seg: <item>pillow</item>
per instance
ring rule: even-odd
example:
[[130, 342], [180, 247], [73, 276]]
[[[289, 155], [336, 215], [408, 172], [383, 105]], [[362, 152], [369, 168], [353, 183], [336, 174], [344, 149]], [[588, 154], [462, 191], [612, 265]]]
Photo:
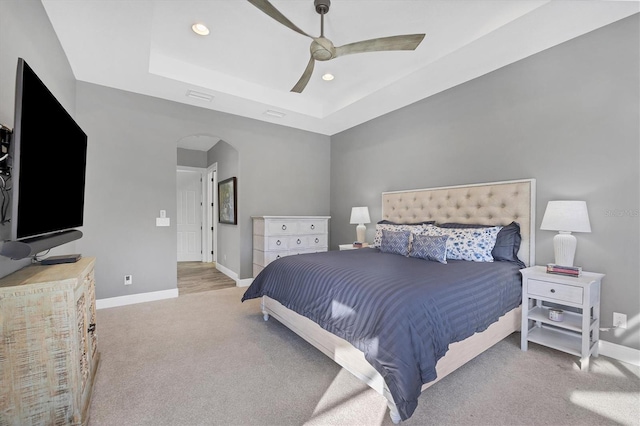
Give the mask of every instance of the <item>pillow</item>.
[[493, 262], [493, 257], [491, 253], [495, 245], [498, 233], [502, 228], [501, 226], [474, 228], [444, 228], [436, 226], [432, 226], [425, 230], [425, 234], [433, 236], [442, 235], [447, 235], [449, 238], [446, 243], [447, 249], [447, 259], [472, 261], [481, 262]]
[[409, 251], [409, 243], [411, 232], [407, 230], [405, 231], [396, 231], [382, 230], [382, 238], [380, 247], [380, 251], [383, 252], [397, 254], [407, 256]]
[[407, 225], [411, 226], [422, 225], [432, 225], [436, 223], [437, 222], [433, 220], [429, 221], [418, 222], [412, 223], [407, 223], [403, 224], [390, 221], [386, 220], [382, 220], [376, 223], [379, 224], [400, 225]]
[[[494, 260], [501, 261], [509, 261], [516, 262], [522, 269], [526, 266], [518, 257], [518, 252], [520, 248], [522, 238], [520, 232], [520, 227], [518, 223], [514, 221], [500, 230], [497, 236], [495, 245], [492, 254]], [[449, 223], [445, 223], [436, 225], [442, 228], [483, 228], [490, 227], [490, 225], [469, 224]]]
[[[376, 248], [380, 248], [381, 244], [383, 230], [394, 231], [411, 231], [418, 232], [415, 230], [422, 231], [424, 227], [429, 226], [435, 226], [431, 224], [396, 224], [392, 222], [386, 221], [380, 221], [376, 226], [376, 230], [374, 240], [372, 246]], [[379, 223], [381, 222], [389, 222], [387, 223]]]
[[445, 235], [440, 236], [418, 235], [413, 235], [413, 238], [409, 255], [411, 257], [435, 261], [445, 264], [447, 263], [446, 259], [447, 251], [446, 243], [449, 237]]

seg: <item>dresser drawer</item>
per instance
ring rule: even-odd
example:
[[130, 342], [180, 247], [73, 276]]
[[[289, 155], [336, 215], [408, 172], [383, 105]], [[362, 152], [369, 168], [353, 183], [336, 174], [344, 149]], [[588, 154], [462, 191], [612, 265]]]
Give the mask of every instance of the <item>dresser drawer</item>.
[[298, 226], [298, 221], [292, 220], [282, 219], [284, 220], [269, 220], [265, 221], [266, 235], [288, 235], [295, 234], [300, 232]]
[[258, 265], [264, 267], [275, 260], [288, 255], [290, 253], [287, 251], [269, 251], [253, 250], [253, 263]]
[[297, 225], [299, 234], [323, 234], [327, 233], [327, 220], [300, 220]]
[[562, 284], [554, 283], [532, 279], [528, 279], [528, 295], [539, 296], [548, 299], [579, 304], [583, 304], [583, 288], [581, 287]]
[[327, 247], [328, 245], [328, 238], [326, 234], [324, 235], [311, 235], [307, 237], [307, 246], [312, 249], [314, 248], [323, 247]]
[[265, 237], [265, 250], [287, 250], [290, 246], [290, 242], [291, 238], [282, 236], [283, 237], [277, 237]]
[[289, 237], [289, 246], [288, 246], [290, 250], [295, 250], [305, 248], [309, 247], [308, 246], [308, 237], [306, 236], [292, 236], [294, 237]]
[[321, 247], [317, 248], [303, 248], [290, 250], [288, 253], [290, 255], [294, 255], [312, 253], [324, 252], [327, 251], [327, 247]]

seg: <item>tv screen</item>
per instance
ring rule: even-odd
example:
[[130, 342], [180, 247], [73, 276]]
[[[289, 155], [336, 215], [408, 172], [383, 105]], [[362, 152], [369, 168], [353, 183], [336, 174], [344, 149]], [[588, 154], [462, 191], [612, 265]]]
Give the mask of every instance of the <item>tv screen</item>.
[[11, 228], [11, 239], [16, 240], [43, 235], [75, 228], [83, 225], [83, 221], [87, 136], [23, 59], [19, 58], [17, 70], [15, 117], [13, 137], [11, 144], [12, 205]]

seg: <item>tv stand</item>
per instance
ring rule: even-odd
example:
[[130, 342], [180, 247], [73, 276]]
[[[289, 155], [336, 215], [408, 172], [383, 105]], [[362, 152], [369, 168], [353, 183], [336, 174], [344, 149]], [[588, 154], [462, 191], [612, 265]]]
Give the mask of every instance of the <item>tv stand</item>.
[[41, 252], [67, 243], [78, 239], [82, 237], [82, 232], [77, 230], [70, 230], [61, 232], [35, 237], [17, 241], [5, 241], [0, 250], [0, 255], [8, 257], [15, 260], [21, 259], [36, 255]]
[[74, 263], [81, 259], [81, 254], [69, 254], [67, 255], [51, 256], [40, 261], [40, 264], [45, 265], [51, 265], [69, 263]]
[[62, 425], [87, 426], [92, 392], [99, 361], [99, 355], [96, 328], [94, 257], [85, 257], [75, 263], [60, 265], [44, 266], [33, 264], [0, 279], [0, 305], [3, 339], [0, 348], [0, 425]]

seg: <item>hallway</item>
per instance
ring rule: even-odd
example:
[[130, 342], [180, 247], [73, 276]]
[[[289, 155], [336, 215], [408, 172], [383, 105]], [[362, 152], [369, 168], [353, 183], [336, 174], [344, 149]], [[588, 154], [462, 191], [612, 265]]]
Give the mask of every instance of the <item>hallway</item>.
[[215, 263], [206, 263], [194, 261], [195, 262], [177, 262], [177, 272], [179, 295], [189, 294], [222, 289], [237, 286], [235, 281], [216, 269]]

